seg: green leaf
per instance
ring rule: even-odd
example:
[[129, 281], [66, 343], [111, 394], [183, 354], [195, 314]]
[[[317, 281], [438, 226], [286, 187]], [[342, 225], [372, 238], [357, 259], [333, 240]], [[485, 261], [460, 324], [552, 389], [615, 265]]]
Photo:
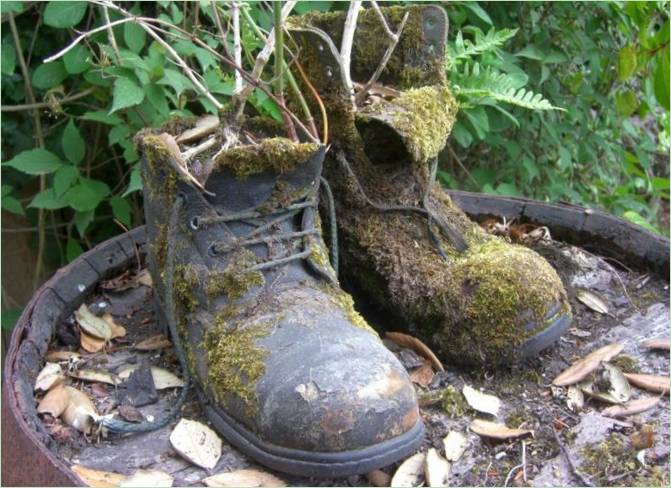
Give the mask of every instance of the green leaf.
[[108, 185], [101, 181], [81, 177], [77, 184], [68, 190], [64, 196], [68, 205], [79, 212], [84, 212], [94, 210], [100, 203], [110, 192]]
[[453, 127], [452, 134], [455, 139], [460, 146], [464, 148], [468, 148], [473, 142], [473, 137], [471, 133], [467, 127], [465, 127], [464, 123], [458, 120]]
[[[12, 309], [5, 310], [0, 313], [0, 317], [1, 327], [3, 330], [10, 331], [14, 328], [24, 309], [18, 308], [14, 308]], [[10, 2], [6, 2], [2, 2], [2, 6], [3, 5]], [[12, 2], [10, 3], [21, 3], [19, 2]]]
[[125, 43], [128, 48], [132, 51], [136, 53], [140, 52], [144, 46], [146, 41], [146, 34], [143, 28], [137, 24], [133, 22], [127, 22], [124, 26], [123, 34]]
[[140, 168], [136, 165], [133, 169], [130, 176], [130, 180], [128, 186], [122, 195], [123, 198], [134, 192], [142, 189], [142, 182]]
[[162, 86], [152, 83], [145, 86], [145, 90], [147, 98], [151, 104], [160, 114], [165, 116], [169, 114], [170, 110], [166, 95], [164, 90]]
[[69, 74], [77, 74], [85, 72], [90, 66], [88, 60], [90, 56], [89, 50], [85, 46], [78, 44], [64, 55], [63, 59], [66, 70]]
[[192, 87], [191, 81], [179, 72], [173, 69], [165, 69], [165, 75], [162, 79], [157, 82], [160, 85], [166, 85], [172, 87], [175, 91], [178, 96], [184, 91]]
[[18, 215], [25, 216], [25, 213], [21, 204], [19, 200], [12, 196], [7, 195], [7, 196], [3, 195], [1, 199], [1, 205], [0, 205], [2, 209]]
[[113, 103], [110, 114], [119, 110], [140, 104], [143, 100], [145, 95], [143, 90], [132, 81], [126, 78], [119, 78], [114, 82]]
[[93, 219], [95, 214], [95, 210], [89, 210], [91, 211], [80, 212], [76, 212], [74, 218], [75, 225], [81, 237], [85, 237], [85, 233]]
[[637, 52], [634, 46], [629, 45], [620, 49], [618, 56], [618, 77], [619, 81], [625, 81], [635, 72], [637, 65]]
[[68, 160], [75, 164], [79, 164], [84, 159], [86, 152], [86, 145], [76, 126], [72, 120], [70, 120], [63, 133], [62, 142], [62, 148], [65, 155]]
[[654, 233], [658, 234], [660, 232], [652, 225], [642, 216], [638, 213], [632, 210], [628, 210], [623, 213], [623, 218], [648, 230]]
[[131, 227], [131, 208], [128, 202], [123, 198], [119, 196], [115, 196], [110, 199], [110, 205], [112, 209], [114, 217], [127, 227]]
[[637, 101], [636, 96], [633, 91], [627, 90], [623, 92], [619, 92], [615, 94], [615, 105], [618, 112], [621, 116], [626, 117], [632, 115], [635, 111], [638, 105]]
[[84, 1], [50, 1], [45, 8], [43, 15], [43, 20], [46, 25], [58, 28], [66, 28], [76, 26], [83, 18], [87, 10], [88, 3]]
[[297, 14], [302, 15], [310, 11], [327, 12], [330, 10], [333, 3], [332, 1], [324, 1], [315, 0], [311, 1], [298, 1], [294, 8], [294, 10]]
[[67, 202], [62, 198], [57, 196], [53, 188], [48, 188], [43, 191], [37, 194], [32, 200], [28, 206], [30, 208], [41, 208], [45, 209], [52, 210], [63, 208], [67, 206]]
[[489, 127], [489, 123], [487, 114], [483, 107], [476, 107], [469, 110], [465, 110], [464, 112], [467, 118], [475, 130], [478, 137], [481, 140], [485, 138], [490, 129]]
[[496, 186], [496, 192], [499, 194], [509, 196], [521, 196], [520, 192], [514, 184], [502, 182]]
[[114, 127], [109, 131], [108, 136], [108, 143], [111, 145], [115, 144], [127, 139], [130, 134], [130, 128], [126, 125], [119, 125]]
[[462, 6], [468, 9], [474, 16], [490, 26], [494, 24], [492, 20], [485, 10], [480, 7], [477, 2], [469, 2], [471, 1], [462, 3]]
[[474, 40], [464, 39], [461, 31], [457, 32], [456, 38], [454, 43], [448, 43], [448, 69], [457, 60], [466, 59], [470, 59], [476, 56], [491, 52], [494, 53], [508, 40], [517, 34], [518, 29], [501, 29], [497, 30], [492, 27], [484, 36], [478, 28], [474, 34]]
[[14, 73], [16, 64], [16, 52], [14, 46], [11, 44], [3, 42], [1, 48], [0, 71], [3, 74], [10, 75]]
[[32, 76], [32, 85], [36, 88], [46, 90], [54, 87], [60, 84], [68, 75], [63, 61], [60, 60], [44, 64], [40, 64], [34, 72]]
[[654, 89], [655, 97], [660, 105], [668, 111], [670, 108], [670, 60], [669, 62], [670, 52], [668, 44], [656, 58], [657, 60], [657, 65], [654, 72]]
[[39, 175], [52, 173], [62, 166], [62, 161], [53, 153], [45, 149], [37, 148], [31, 150], [27, 150], [20, 153], [12, 159], [2, 164], [3, 168], [5, 166], [11, 167], [26, 174], [33, 175]]
[[533, 45], [528, 45], [520, 51], [515, 54], [515, 56], [535, 60], [542, 61], [544, 57], [544, 52], [537, 47]]
[[97, 111], [87, 112], [80, 118], [87, 120], [94, 121], [110, 125], [114, 125], [121, 124], [123, 121], [119, 116], [114, 114], [110, 114], [106, 111]]
[[11, 12], [15, 13], [19, 13], [23, 10], [22, 1], [17, 1], [3, 0], [0, 4], [0, 13], [5, 14]]
[[78, 170], [74, 166], [68, 165], [64, 165], [54, 173], [53, 186], [56, 196], [59, 197], [63, 195], [72, 185], [79, 175]]
[[84, 252], [81, 246], [77, 240], [69, 238], [66, 245], [66, 258], [68, 262], [72, 262], [74, 260]]

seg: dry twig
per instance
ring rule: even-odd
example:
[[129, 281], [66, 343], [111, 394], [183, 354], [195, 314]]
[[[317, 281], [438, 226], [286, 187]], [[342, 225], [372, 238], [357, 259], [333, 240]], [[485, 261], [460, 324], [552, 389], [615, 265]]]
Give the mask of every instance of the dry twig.
[[345, 88], [351, 99], [353, 105], [355, 103], [353, 86], [350, 73], [351, 59], [351, 53], [356, 26], [359, 12], [361, 9], [361, 1], [351, 1], [347, 14], [344, 27], [340, 51], [340, 55], [342, 70], [344, 77]]

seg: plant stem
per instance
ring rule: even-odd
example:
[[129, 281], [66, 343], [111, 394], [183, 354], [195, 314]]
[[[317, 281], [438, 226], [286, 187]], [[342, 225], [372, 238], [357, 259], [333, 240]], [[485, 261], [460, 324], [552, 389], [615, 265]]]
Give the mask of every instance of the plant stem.
[[280, 98], [283, 94], [284, 90], [284, 78], [283, 74], [284, 62], [284, 43], [281, 6], [281, 2], [275, 0], [273, 4], [275, 42], [275, 92]]

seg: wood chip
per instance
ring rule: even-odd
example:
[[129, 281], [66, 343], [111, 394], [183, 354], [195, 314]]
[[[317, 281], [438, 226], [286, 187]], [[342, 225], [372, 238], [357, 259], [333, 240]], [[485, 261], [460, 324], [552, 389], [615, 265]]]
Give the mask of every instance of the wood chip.
[[214, 431], [205, 425], [199, 422], [186, 419], [181, 419], [170, 435], [170, 442], [174, 449], [183, 457], [194, 464], [206, 469], [213, 469], [217, 463], [221, 455], [222, 447], [222, 441]]
[[145, 470], [139, 469], [132, 475], [121, 482], [118, 486], [121, 487], [144, 487], [148, 488], [173, 487], [173, 479], [171, 475], [161, 470]]
[[444, 371], [444, 368], [442, 364], [435, 354], [431, 350], [431, 349], [420, 340], [412, 336], [398, 332], [387, 332], [385, 337], [400, 346], [409, 348], [413, 350], [418, 354], [429, 360], [436, 370], [440, 371]]
[[59, 384], [50, 390], [38, 404], [37, 411], [40, 414], [50, 414], [55, 418], [60, 416], [66, 409], [69, 403], [69, 395], [63, 384]]
[[181, 144], [194, 141], [195, 140], [200, 139], [214, 132], [219, 126], [220, 122], [218, 116], [214, 115], [208, 115], [199, 119], [194, 127], [183, 132], [183, 133], [176, 137], [176, 142]]
[[48, 351], [45, 357], [45, 361], [53, 362], [68, 361], [72, 357], [77, 358], [81, 357], [79, 353], [71, 351]]
[[90, 353], [95, 353], [100, 351], [104, 348], [105, 344], [105, 340], [96, 338], [82, 331], [80, 335], [81, 347], [84, 350]]
[[106, 488], [111, 488], [119, 486], [126, 478], [124, 475], [117, 473], [91, 469], [77, 464], [71, 466], [71, 470], [87, 485], [91, 487]]
[[603, 314], [608, 314], [609, 310], [607, 305], [604, 299], [597, 294], [588, 290], [583, 289], [579, 289], [576, 293], [576, 298], [590, 309], [598, 313]]
[[153, 287], [153, 281], [151, 275], [148, 270], [148, 269], [145, 268], [136, 275], [136, 282], [142, 285], [149, 287]]
[[650, 391], [660, 393], [664, 393], [669, 392], [669, 376], [662, 376], [646, 374], [638, 374], [624, 373], [624, 377], [633, 385], [639, 388]]
[[94, 419], [97, 419], [98, 415], [94, 405], [86, 394], [72, 387], [65, 387], [69, 397], [69, 403], [62, 415], [63, 421], [68, 425], [84, 433], [89, 433]]
[[651, 349], [669, 350], [671, 345], [671, 341], [667, 338], [658, 338], [654, 339], [650, 339], [642, 342], [641, 345], [646, 348]]
[[86, 304], [82, 304], [74, 314], [77, 322], [80, 328], [89, 335], [98, 339], [109, 340], [112, 338], [112, 330], [107, 322], [91, 313]]
[[520, 437], [528, 435], [533, 435], [533, 430], [521, 429], [512, 429], [502, 424], [487, 421], [479, 419], [476, 419], [471, 423], [470, 428], [472, 431], [481, 436], [502, 440]]
[[451, 462], [455, 462], [459, 460], [467, 448], [468, 442], [466, 437], [457, 431], [450, 431], [443, 441], [446, 459]]
[[371, 485], [378, 487], [386, 487], [390, 486], [391, 480], [391, 476], [387, 473], [381, 470], [377, 469], [371, 471], [366, 474], [366, 478]]
[[47, 391], [56, 385], [64, 381], [65, 377], [59, 364], [47, 362], [38, 375], [36, 379], [34, 389], [37, 390]]
[[138, 350], [148, 351], [155, 350], [172, 347], [172, 342], [163, 334], [157, 334], [143, 340], [135, 345], [134, 348]]
[[243, 469], [235, 471], [217, 474], [201, 480], [209, 487], [282, 487], [287, 485], [284, 481], [270, 473], [257, 469]]
[[126, 336], [126, 329], [115, 321], [113, 317], [110, 313], [105, 313], [101, 318], [109, 325], [111, 332], [111, 339], [122, 337]]
[[615, 405], [605, 409], [600, 413], [607, 417], [623, 417], [643, 412], [652, 408], [659, 403], [659, 397], [646, 397], [644, 398], [636, 399], [620, 405]]
[[441, 487], [448, 486], [448, 481], [450, 466], [448, 462], [440, 456], [435, 448], [429, 448], [425, 458], [424, 470], [426, 483], [428, 487]]
[[655, 439], [655, 434], [653, 426], [649, 424], [643, 424], [638, 431], [631, 434], [630, 438], [632, 447], [634, 450], [638, 450], [647, 449], [653, 447]]
[[475, 389], [468, 385], [464, 385], [462, 392], [467, 402], [474, 410], [489, 414], [496, 417], [501, 405], [500, 399], [495, 396], [483, 393]]
[[117, 376], [105, 371], [101, 371], [89, 369], [79, 369], [68, 374], [72, 377], [82, 380], [87, 381], [104, 383], [112, 385], [116, 385], [121, 382]]
[[424, 481], [424, 468], [426, 453], [422, 452], [415, 454], [403, 461], [394, 474], [391, 480], [391, 487], [414, 487], [421, 486]]
[[577, 383], [583, 379], [593, 371], [598, 368], [602, 361], [608, 361], [621, 352], [624, 346], [619, 343], [614, 343], [603, 347], [596, 350], [576, 362], [564, 371], [553, 380], [552, 384], [556, 386], [566, 386]]
[[425, 388], [430, 384], [434, 376], [434, 372], [432, 364], [429, 360], [425, 360], [420, 368], [415, 368], [409, 375], [412, 382], [416, 384]]
[[[183, 387], [184, 385], [184, 381], [171, 372], [166, 369], [154, 366], [152, 366], [151, 369], [152, 376], [155, 388], [158, 390], [170, 388]], [[134, 365], [123, 369], [118, 373], [118, 377], [122, 380], [126, 380], [134, 370], [135, 370], [140, 366]]]

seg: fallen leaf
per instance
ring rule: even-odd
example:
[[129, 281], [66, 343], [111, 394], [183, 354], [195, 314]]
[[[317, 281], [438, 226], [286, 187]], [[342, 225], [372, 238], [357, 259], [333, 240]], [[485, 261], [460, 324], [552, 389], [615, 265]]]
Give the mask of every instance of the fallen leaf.
[[138, 423], [144, 421], [145, 419], [144, 415], [140, 412], [137, 408], [130, 405], [120, 405], [118, 408], [119, 414], [122, 418], [130, 422]]
[[80, 335], [80, 344], [83, 349], [88, 352], [93, 353], [98, 352], [103, 349], [105, 343], [105, 339], [99, 339], [95, 337], [89, 335], [82, 331]]
[[49, 351], [45, 356], [46, 361], [52, 362], [67, 361], [72, 357], [79, 358], [80, 354], [76, 352], [70, 351]]
[[55, 418], [60, 416], [66, 409], [69, 403], [69, 396], [67, 391], [63, 385], [60, 384], [50, 390], [39, 403], [36, 411], [41, 414], [47, 413], [51, 415]]
[[69, 399], [68, 405], [62, 415], [63, 420], [66, 424], [71, 426], [84, 433], [89, 433], [92, 425], [92, 421], [98, 417], [95, 407], [86, 394], [72, 387], [64, 387], [67, 391]]
[[[155, 387], [157, 390], [169, 388], [182, 387], [184, 386], [184, 381], [169, 371], [163, 368], [152, 366], [151, 371]], [[118, 374], [119, 379], [126, 380], [134, 370], [140, 366], [135, 365], [122, 369]]]
[[377, 487], [386, 487], [390, 486], [391, 480], [391, 476], [387, 473], [381, 470], [377, 469], [371, 471], [366, 474], [366, 477], [370, 484]]
[[126, 478], [124, 475], [117, 473], [91, 469], [77, 464], [71, 466], [71, 470], [80, 477], [83, 482], [90, 487], [107, 488], [111, 488], [119, 486]]
[[86, 304], [82, 304], [74, 314], [77, 322], [81, 329], [88, 334], [93, 337], [104, 340], [110, 340], [112, 336], [112, 330], [107, 322], [91, 313]]
[[394, 474], [391, 480], [390, 487], [415, 487], [423, 485], [424, 473], [424, 468], [426, 453], [423, 452], [419, 452], [403, 461]]
[[631, 442], [633, 449], [637, 450], [646, 449], [653, 447], [654, 443], [654, 431], [653, 426], [644, 423], [638, 431], [633, 433], [630, 437]]
[[113, 317], [110, 313], [105, 313], [101, 318], [109, 325], [111, 332], [111, 339], [122, 337], [126, 336], [126, 329], [115, 321]]
[[448, 462], [440, 456], [435, 448], [429, 448], [426, 454], [424, 468], [426, 484], [430, 487], [442, 487], [447, 486], [449, 474], [450, 466]]
[[116, 385], [120, 382], [119, 378], [112, 374], [108, 372], [89, 369], [79, 369], [68, 374], [75, 378], [86, 381], [105, 383], [112, 385]]
[[641, 345], [649, 349], [654, 349], [669, 350], [671, 345], [671, 341], [667, 338], [658, 338], [654, 339], [650, 339], [642, 342]]
[[659, 403], [659, 397], [646, 397], [644, 398], [636, 399], [620, 405], [616, 405], [606, 408], [600, 413], [607, 417], [622, 417], [643, 412], [652, 408]]
[[633, 385], [639, 388], [654, 392], [665, 393], [669, 391], [669, 376], [662, 376], [646, 374], [638, 374], [624, 373], [624, 377]]
[[584, 406], [584, 396], [583, 391], [579, 388], [573, 385], [569, 387], [567, 393], [567, 405], [570, 410], [575, 412], [581, 410]]
[[512, 429], [502, 424], [479, 419], [475, 419], [470, 425], [470, 429], [477, 434], [486, 437], [497, 439], [507, 439], [521, 437], [527, 435], [533, 435], [533, 430], [523, 429]]
[[55, 385], [61, 383], [65, 378], [59, 364], [47, 362], [38, 375], [36, 379], [34, 390], [38, 390], [47, 391]]
[[103, 398], [109, 396], [110, 394], [109, 388], [104, 385], [106, 384], [99, 383], [95, 383], [90, 387], [91, 391], [95, 396], [99, 398]]
[[501, 405], [500, 399], [495, 396], [483, 393], [482, 393], [468, 385], [464, 385], [462, 392], [468, 404], [475, 410], [495, 416], [497, 415]]
[[553, 380], [552, 384], [556, 386], [566, 386], [577, 383], [583, 379], [593, 371], [598, 368], [601, 361], [608, 361], [622, 351], [623, 345], [619, 343], [615, 343], [603, 347], [594, 351], [578, 361], [565, 370]]
[[466, 449], [468, 444], [466, 437], [457, 431], [450, 431], [443, 441], [446, 459], [451, 462], [456, 462], [462, 456]]
[[201, 480], [209, 487], [282, 487], [287, 485], [284, 481], [270, 473], [257, 469], [243, 469], [235, 471], [217, 474]]
[[194, 141], [212, 133], [219, 127], [219, 117], [215, 115], [208, 115], [199, 119], [194, 127], [185, 131], [176, 137], [175, 141], [181, 144]]
[[172, 347], [171, 341], [163, 334], [157, 334], [141, 341], [134, 346], [135, 349], [145, 351], [154, 350]]
[[569, 333], [574, 336], [582, 338], [587, 337], [592, 335], [593, 334], [589, 331], [580, 329], [574, 327], [569, 329], [568, 328]]
[[170, 441], [172, 446], [178, 453], [191, 462], [206, 469], [213, 469], [221, 455], [222, 447], [222, 441], [214, 431], [205, 425], [199, 422], [186, 419], [181, 419], [170, 435]]
[[402, 347], [410, 348], [420, 355], [429, 360], [436, 370], [444, 371], [444, 368], [441, 362], [428, 346], [427, 346], [420, 340], [412, 336], [398, 332], [387, 332], [385, 337]]
[[422, 365], [418, 368], [414, 369], [409, 375], [412, 382], [416, 384], [426, 388], [430, 383], [433, 378], [434, 374], [433, 367], [431, 361], [425, 360]]
[[172, 487], [173, 483], [173, 479], [171, 475], [161, 470], [147, 470], [139, 469], [132, 475], [121, 482], [118, 486], [121, 487], [145, 487], [149, 488], [158, 487]]
[[597, 294], [588, 290], [583, 289], [579, 289], [576, 293], [576, 298], [590, 309], [598, 313], [603, 314], [608, 314], [608, 307], [605, 301]]
[[149, 287], [153, 287], [153, 281], [151, 275], [148, 270], [148, 269], [145, 268], [137, 274], [136, 279], [137, 283]]

